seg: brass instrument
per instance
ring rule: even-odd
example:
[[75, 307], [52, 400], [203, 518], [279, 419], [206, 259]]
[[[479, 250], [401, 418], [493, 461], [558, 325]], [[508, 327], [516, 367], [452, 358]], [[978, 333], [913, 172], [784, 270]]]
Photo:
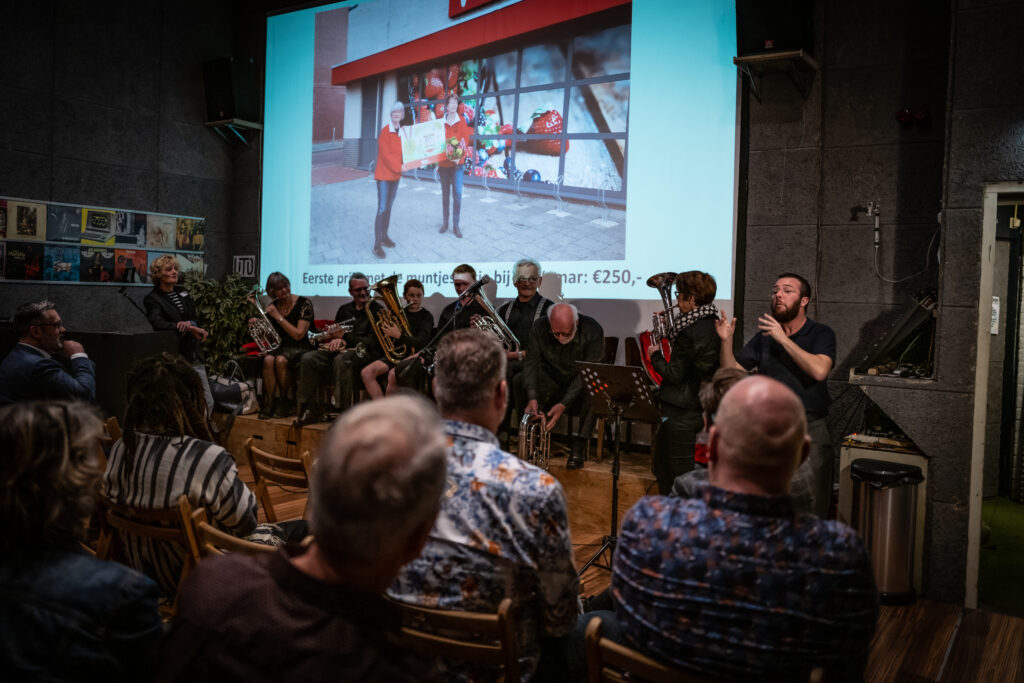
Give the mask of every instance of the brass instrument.
[[248, 326], [249, 332], [262, 353], [267, 353], [279, 347], [281, 343], [281, 338], [270, 322], [260, 301], [261, 290], [257, 284], [246, 298], [257, 310], [259, 317], [251, 319]]
[[351, 318], [346, 320], [328, 325], [324, 329], [317, 331], [311, 330], [307, 332], [307, 339], [311, 345], [318, 347], [330, 341], [329, 337], [336, 332], [341, 331], [347, 333], [353, 331], [355, 324], [355, 318]]
[[[396, 364], [405, 358], [412, 352], [411, 348], [404, 344], [396, 344], [396, 340], [387, 334], [385, 327], [398, 326], [403, 336], [412, 336], [409, 324], [397, 294], [397, 274], [379, 281], [370, 287], [372, 299], [365, 308], [367, 315], [371, 321], [371, 326], [389, 361]], [[382, 307], [373, 307], [372, 302], [379, 302]]]
[[674, 309], [678, 309], [678, 305], [673, 303], [671, 292], [677, 273], [671, 272], [664, 272], [650, 276], [647, 281], [647, 285], [658, 290], [666, 309], [661, 313], [653, 313], [651, 340], [653, 344], [659, 344], [662, 339], [669, 339], [675, 323]]
[[546, 418], [543, 412], [538, 412], [535, 416], [525, 412], [521, 420], [518, 435], [517, 455], [522, 460], [546, 470], [548, 467], [550, 451], [550, 434], [547, 428]]
[[487, 313], [478, 317], [473, 323], [476, 328], [495, 335], [507, 351], [520, 351], [521, 345], [515, 335], [496, 311], [494, 307], [481, 287], [475, 295], [475, 299]]

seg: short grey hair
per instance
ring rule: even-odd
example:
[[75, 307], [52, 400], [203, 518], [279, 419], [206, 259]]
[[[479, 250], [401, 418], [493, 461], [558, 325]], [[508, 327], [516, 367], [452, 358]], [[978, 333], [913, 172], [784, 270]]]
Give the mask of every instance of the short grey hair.
[[446, 442], [437, 410], [422, 397], [406, 395], [359, 404], [341, 416], [331, 428], [321, 446], [314, 468], [310, 491], [310, 528], [320, 548], [333, 567], [369, 565], [401, 551], [416, 530], [436, 517], [446, 477]]
[[16, 333], [19, 338], [27, 335], [31, 326], [45, 322], [44, 313], [50, 310], [55, 310], [55, 304], [47, 300], [22, 304], [16, 311], [14, 317], [14, 325]]
[[474, 411], [492, 395], [496, 387], [506, 376], [507, 358], [503, 348], [494, 335], [475, 328], [469, 328], [454, 331], [444, 336], [440, 342], [434, 359], [435, 379], [434, 389], [435, 397], [443, 415]]
[[541, 273], [541, 265], [535, 259], [529, 258], [522, 258], [516, 262], [513, 268], [513, 281], [517, 277], [519, 269], [524, 266], [533, 266], [537, 271], [539, 276]]
[[573, 304], [564, 302], [560, 302], [554, 304], [547, 309], [546, 313], [549, 323], [554, 311], [558, 306], [567, 306], [572, 310], [574, 324], [577, 324], [579, 319], [579, 313], [577, 307]]
[[405, 106], [399, 101], [395, 101], [392, 105], [389, 111], [389, 116], [391, 112], [398, 111], [402, 111], [404, 116]]

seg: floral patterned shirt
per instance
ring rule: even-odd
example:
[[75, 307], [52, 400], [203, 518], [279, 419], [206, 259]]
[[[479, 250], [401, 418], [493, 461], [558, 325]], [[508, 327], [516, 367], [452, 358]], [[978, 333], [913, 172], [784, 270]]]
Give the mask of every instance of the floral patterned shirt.
[[878, 612], [876, 590], [869, 557], [857, 533], [839, 522], [821, 520], [811, 515], [793, 515], [789, 497], [745, 495], [701, 484], [694, 499], [644, 497], [626, 514], [613, 564], [612, 588], [616, 611], [626, 638], [636, 647], [658, 659], [707, 675], [807, 680], [811, 667], [825, 667], [825, 680], [857, 680], [863, 671]]
[[[574, 568], [565, 497], [561, 485], [548, 473], [500, 449], [497, 438], [490, 431], [473, 424], [448, 420], [444, 427], [449, 440], [448, 481], [439, 515], [421, 556], [404, 567], [388, 592], [391, 598], [433, 608], [493, 612], [505, 596], [513, 598], [523, 658], [522, 667], [525, 678], [533, 673], [538, 657], [537, 636], [561, 636], [569, 633], [576, 624], [579, 582]], [[466, 672], [452, 671], [452, 679], [475, 678]]]

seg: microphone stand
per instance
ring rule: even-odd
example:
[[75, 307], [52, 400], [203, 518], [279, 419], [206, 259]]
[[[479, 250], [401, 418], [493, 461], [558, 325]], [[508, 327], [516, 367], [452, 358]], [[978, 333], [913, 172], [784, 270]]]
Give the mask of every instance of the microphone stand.
[[127, 287], [120, 287], [118, 293], [122, 296], [129, 302], [148, 320], [148, 316], [143, 308], [133, 299], [127, 294]]

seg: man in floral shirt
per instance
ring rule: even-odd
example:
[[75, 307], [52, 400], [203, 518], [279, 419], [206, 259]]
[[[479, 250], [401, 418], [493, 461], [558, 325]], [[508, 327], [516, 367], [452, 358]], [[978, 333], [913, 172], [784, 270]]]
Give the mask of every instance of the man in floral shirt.
[[[521, 662], [524, 680], [534, 673], [544, 645], [570, 633], [576, 623], [579, 583], [574, 569], [565, 498], [561, 486], [550, 474], [499, 449], [495, 432], [504, 416], [507, 399], [505, 352], [493, 336], [475, 329], [455, 330], [443, 338], [436, 353], [434, 389], [449, 441], [448, 482], [440, 513], [422, 555], [405, 567], [388, 592], [397, 600], [435, 608], [493, 612], [505, 596], [513, 598], [523, 658]], [[486, 672], [450, 666], [451, 681], [488, 676]]]
[[877, 616], [877, 599], [870, 559], [856, 532], [843, 524], [793, 512], [789, 491], [793, 474], [809, 449], [803, 405], [792, 391], [776, 380], [761, 376], [743, 379], [724, 395], [709, 435], [709, 482], [699, 486], [693, 499], [644, 497], [626, 515], [613, 565], [612, 590], [618, 624], [627, 643], [656, 658], [703, 675], [779, 680], [806, 680], [812, 667], [824, 667], [826, 680], [861, 680]]

